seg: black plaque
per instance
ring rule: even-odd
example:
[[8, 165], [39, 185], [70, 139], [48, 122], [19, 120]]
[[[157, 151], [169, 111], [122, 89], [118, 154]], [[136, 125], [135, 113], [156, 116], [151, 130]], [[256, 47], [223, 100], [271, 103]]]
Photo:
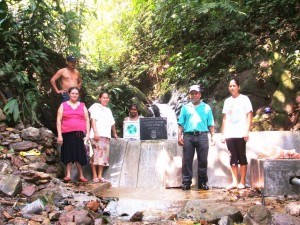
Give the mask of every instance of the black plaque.
[[150, 140], [167, 139], [167, 118], [163, 117], [148, 117], [144, 118], [140, 118], [140, 139], [143, 140]]

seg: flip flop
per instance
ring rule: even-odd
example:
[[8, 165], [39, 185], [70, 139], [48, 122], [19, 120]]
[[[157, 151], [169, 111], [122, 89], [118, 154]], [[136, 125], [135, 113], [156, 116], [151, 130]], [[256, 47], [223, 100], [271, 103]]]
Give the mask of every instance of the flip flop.
[[240, 184], [236, 187], [239, 189], [245, 189], [246, 188], [245, 185], [241, 184]]
[[95, 178], [91, 181], [94, 183], [99, 183], [100, 182], [98, 178]]
[[103, 179], [105, 178], [98, 178], [101, 183], [105, 183], [110, 181]]
[[88, 179], [87, 179], [83, 177], [81, 178], [79, 178], [78, 181], [86, 183], [87, 181], [88, 183]]
[[65, 177], [63, 178], [64, 182], [68, 182], [72, 179], [69, 177]]

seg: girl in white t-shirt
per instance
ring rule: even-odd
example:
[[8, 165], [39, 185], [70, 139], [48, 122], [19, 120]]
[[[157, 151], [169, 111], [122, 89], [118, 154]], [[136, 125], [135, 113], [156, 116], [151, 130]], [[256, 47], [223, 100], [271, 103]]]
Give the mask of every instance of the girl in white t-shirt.
[[[225, 100], [222, 113], [223, 113], [222, 132], [222, 143], [226, 143], [227, 147], [230, 152], [230, 163], [232, 175], [232, 184], [227, 187], [228, 191], [230, 189], [237, 188], [241, 189], [245, 188], [246, 182], [247, 163], [246, 152], [246, 143], [249, 138], [249, 133], [252, 122], [253, 115], [253, 111], [251, 103], [248, 97], [239, 93], [240, 87], [238, 79], [234, 77], [230, 80], [228, 88], [232, 96]], [[240, 172], [241, 178], [239, 183], [238, 181], [238, 165], [240, 165]]]
[[99, 95], [99, 100], [100, 104], [95, 102], [89, 109], [91, 120], [91, 127], [90, 136], [93, 149], [93, 155], [91, 159], [91, 165], [93, 177], [93, 182], [97, 183], [98, 182], [107, 182], [102, 176], [104, 166], [109, 166], [109, 155], [111, 132], [112, 132], [114, 138], [117, 138], [117, 134], [115, 125], [115, 121], [113, 116], [111, 110], [107, 107], [109, 102], [109, 96], [107, 92], [101, 92]]

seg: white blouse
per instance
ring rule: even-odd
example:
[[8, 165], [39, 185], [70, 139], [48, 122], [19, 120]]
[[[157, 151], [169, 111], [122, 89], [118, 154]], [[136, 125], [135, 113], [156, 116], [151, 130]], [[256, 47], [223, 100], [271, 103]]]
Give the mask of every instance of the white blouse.
[[[104, 137], [111, 138], [111, 131], [112, 125], [116, 124], [115, 123], [114, 116], [113, 118], [112, 112], [109, 108], [104, 106], [99, 103], [94, 103], [88, 110], [90, 113], [90, 118], [96, 120], [96, 126], [98, 133], [98, 134], [100, 137]], [[95, 137], [94, 136], [94, 131], [92, 127], [91, 126], [90, 137], [91, 138]]]

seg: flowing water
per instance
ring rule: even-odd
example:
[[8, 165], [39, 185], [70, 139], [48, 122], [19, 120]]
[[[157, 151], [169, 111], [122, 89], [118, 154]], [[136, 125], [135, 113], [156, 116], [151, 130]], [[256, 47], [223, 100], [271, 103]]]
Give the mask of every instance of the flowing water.
[[166, 117], [167, 119], [167, 127], [168, 139], [176, 139], [177, 137], [178, 131], [177, 118], [174, 110], [170, 105], [166, 104], [160, 104], [156, 103], [155, 105], [158, 107], [160, 115], [160, 117]]

